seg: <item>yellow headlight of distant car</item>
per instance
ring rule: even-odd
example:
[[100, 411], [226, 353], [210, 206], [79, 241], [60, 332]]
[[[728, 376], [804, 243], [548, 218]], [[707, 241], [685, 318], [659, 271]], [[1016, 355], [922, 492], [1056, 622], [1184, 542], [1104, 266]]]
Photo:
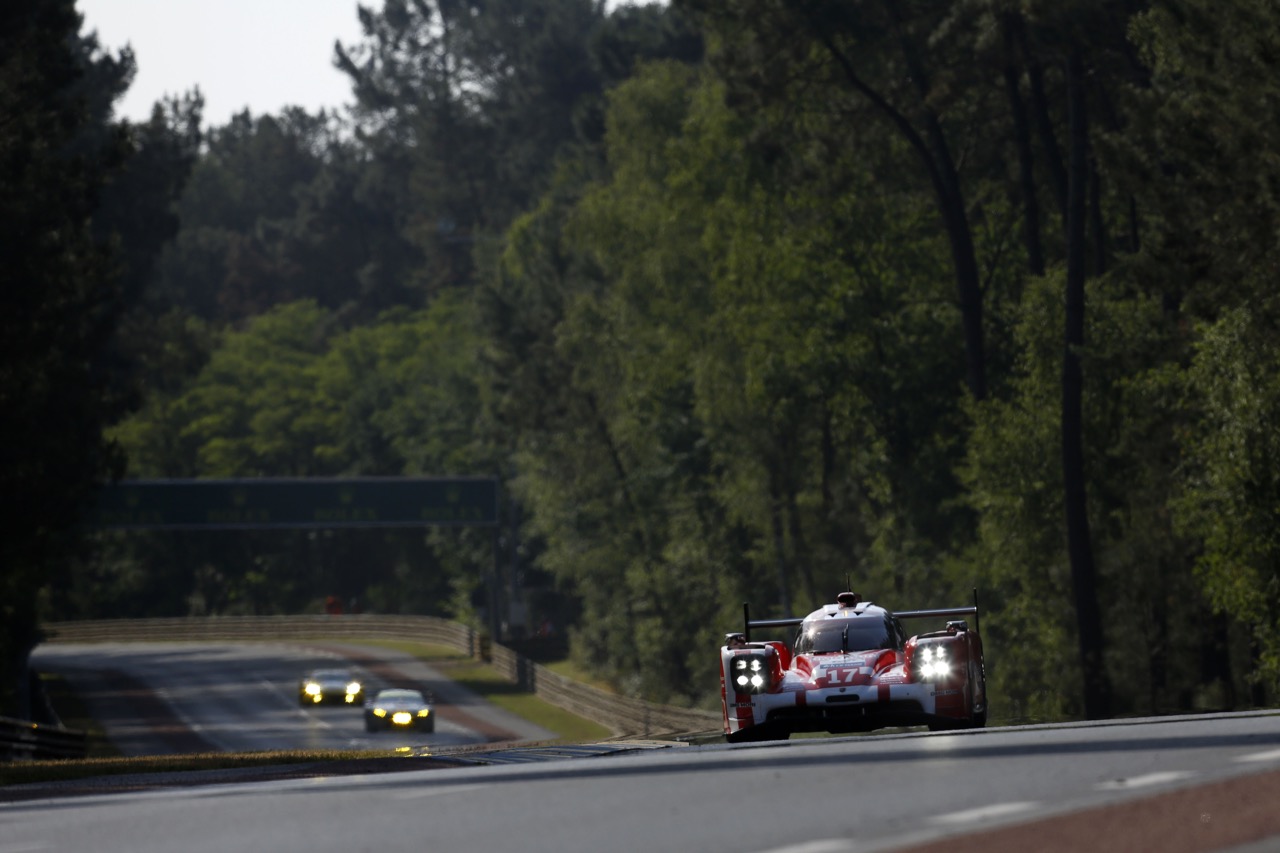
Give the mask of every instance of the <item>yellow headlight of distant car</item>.
[[373, 714], [381, 719], [387, 715], [387, 711], [382, 708], [373, 708]]
[[312, 682], [308, 682], [303, 689], [305, 693], [310, 696], [315, 696], [321, 694], [321, 687], [318, 683]]
[[360, 682], [352, 682], [346, 686], [346, 691], [348, 695], [358, 694], [362, 690]]
[[430, 713], [429, 709], [424, 708], [418, 711], [417, 716], [423, 718], [428, 717]]
[[400, 725], [407, 725], [412, 721], [413, 717], [408, 711], [397, 711], [392, 716], [392, 723]]

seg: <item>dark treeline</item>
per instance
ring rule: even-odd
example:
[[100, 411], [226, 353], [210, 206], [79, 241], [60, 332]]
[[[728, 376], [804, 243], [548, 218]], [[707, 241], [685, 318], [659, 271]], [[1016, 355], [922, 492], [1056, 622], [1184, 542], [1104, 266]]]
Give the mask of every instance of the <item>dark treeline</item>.
[[[979, 589], [995, 720], [1059, 719], [1274, 705], [1280, 665], [1280, 312], [1275, 291], [1280, 197], [1280, 10], [1267, 0], [1018, 4], [988, 0], [693, 0], [609, 9], [594, 0], [390, 0], [358, 11], [365, 36], [334, 51], [357, 100], [351, 114], [240, 115], [225, 127], [202, 127], [199, 93], [159, 105], [146, 125], [116, 120], [110, 110], [133, 75], [133, 56], [103, 52], [67, 0], [20, 0], [0, 16], [0, 117], [4, 448], [3, 649], [11, 684], [44, 619], [318, 611], [332, 594], [370, 611], [428, 613], [482, 624], [500, 582], [511, 635], [550, 619], [578, 662], [625, 691], [656, 700], [714, 706], [718, 689], [714, 649], [748, 600], [758, 614], [802, 615], [850, 583], [866, 597], [903, 608], [964, 604]], [[505, 497], [499, 580], [486, 530], [103, 534], [75, 525], [95, 485], [113, 478], [400, 475], [498, 475]]]

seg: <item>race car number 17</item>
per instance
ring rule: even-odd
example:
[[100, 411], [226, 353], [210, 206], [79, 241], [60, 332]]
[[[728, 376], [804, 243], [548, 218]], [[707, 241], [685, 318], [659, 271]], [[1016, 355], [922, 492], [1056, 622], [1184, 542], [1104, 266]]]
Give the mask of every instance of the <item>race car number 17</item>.
[[842, 668], [828, 670], [825, 674], [830, 684], [853, 684], [859, 672], [859, 668]]

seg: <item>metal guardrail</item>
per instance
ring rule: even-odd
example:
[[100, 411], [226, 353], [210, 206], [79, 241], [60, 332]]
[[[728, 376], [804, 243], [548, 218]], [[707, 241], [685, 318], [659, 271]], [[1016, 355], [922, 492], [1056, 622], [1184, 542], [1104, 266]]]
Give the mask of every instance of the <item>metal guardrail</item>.
[[610, 693], [570, 679], [503, 646], [494, 646], [491, 665], [509, 680], [532, 692], [552, 704], [608, 727], [618, 736], [642, 735], [648, 737], [717, 729], [722, 726], [721, 715], [712, 712], [662, 705]]
[[360, 638], [406, 640], [441, 644], [472, 656], [479, 655], [480, 635], [475, 630], [454, 622], [428, 616], [382, 616], [366, 614], [344, 615], [254, 616], [229, 616], [96, 620], [47, 623], [42, 626], [50, 643], [143, 642], [187, 641], [228, 642], [271, 640], [329, 640], [341, 638]]
[[85, 732], [0, 717], [0, 759], [9, 761], [72, 758], [83, 758], [87, 752], [87, 736]]
[[620, 696], [567, 678], [506, 647], [486, 642], [488, 638], [465, 625], [430, 616], [387, 616], [368, 614], [264, 616], [227, 616], [148, 619], [92, 620], [44, 624], [50, 643], [178, 641], [230, 642], [283, 640], [390, 639], [440, 644], [476, 658], [487, 658], [504, 677], [547, 702], [610, 729], [615, 737], [654, 736], [721, 729], [721, 716], [713, 712], [667, 706]]

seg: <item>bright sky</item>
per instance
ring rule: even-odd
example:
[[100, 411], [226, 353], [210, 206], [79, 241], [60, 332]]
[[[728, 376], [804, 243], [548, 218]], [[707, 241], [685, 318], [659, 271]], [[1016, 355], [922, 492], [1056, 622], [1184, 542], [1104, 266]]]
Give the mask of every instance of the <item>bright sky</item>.
[[[117, 116], [140, 121], [148, 118], [153, 104], [164, 96], [183, 94], [198, 86], [205, 98], [204, 122], [207, 127], [227, 124], [233, 115], [247, 108], [255, 115], [278, 113], [285, 106], [298, 105], [312, 112], [352, 102], [349, 79], [332, 65], [335, 40], [349, 46], [360, 39], [356, 0], [77, 0], [77, 9], [84, 16], [83, 32], [97, 31], [100, 45], [113, 52], [131, 44], [138, 65], [134, 82], [116, 108]], [[364, 0], [365, 5], [381, 8], [376, 0]]]

